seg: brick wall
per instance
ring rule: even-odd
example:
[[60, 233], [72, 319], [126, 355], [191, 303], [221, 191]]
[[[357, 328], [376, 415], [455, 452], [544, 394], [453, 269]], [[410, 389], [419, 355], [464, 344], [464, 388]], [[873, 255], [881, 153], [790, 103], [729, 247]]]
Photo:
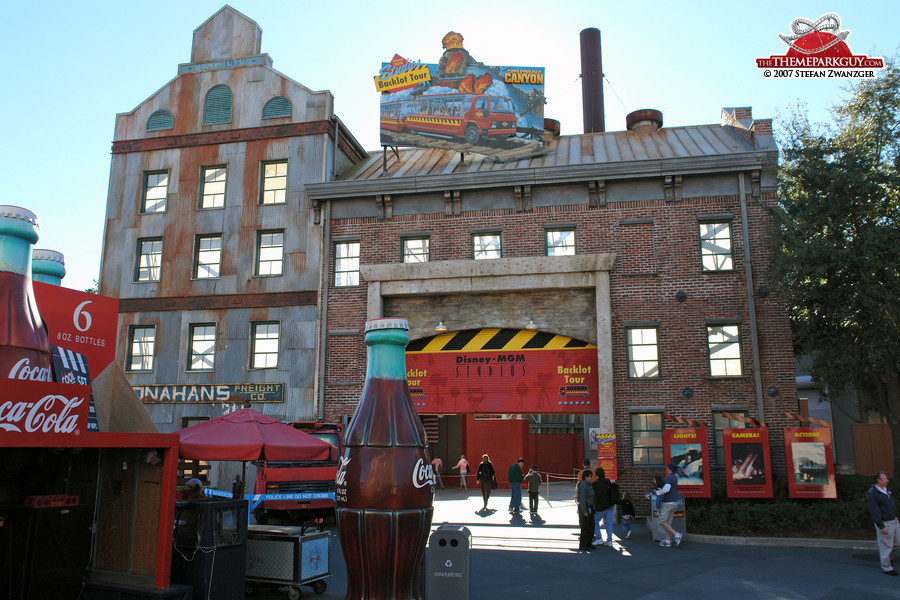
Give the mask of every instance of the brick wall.
[[[575, 223], [577, 254], [617, 253], [616, 267], [610, 273], [612, 317], [615, 425], [618, 436], [620, 478], [637, 500], [658, 470], [631, 466], [630, 413], [645, 407], [663, 407], [671, 414], [700, 421], [709, 427], [710, 455], [713, 451], [712, 409], [746, 409], [751, 417], [757, 416], [744, 253], [745, 244], [739, 200], [735, 195], [688, 198], [673, 203], [660, 200], [611, 203], [599, 208], [588, 208], [585, 197], [574, 198], [571, 206], [537, 207], [529, 214], [509, 209], [471, 211], [449, 217], [441, 213], [395, 216], [390, 220], [362, 218], [331, 221], [332, 236], [357, 236], [361, 243], [361, 264], [399, 263], [403, 233], [430, 231], [431, 260], [471, 260], [471, 231], [492, 227], [502, 231], [503, 257], [544, 256], [546, 226]], [[793, 354], [787, 315], [776, 297], [755, 295], [762, 389], [774, 386], [780, 391], [775, 398], [765, 397], [765, 417], [771, 429], [772, 468], [779, 471], [785, 470], [781, 427], [788, 425], [780, 411], [797, 409]], [[326, 383], [326, 413], [329, 420], [353, 409], [359, 391], [345, 385], [355, 374], [360, 384], [364, 376], [364, 350], [354, 352], [353, 345], [364, 346], [360, 336], [328, 336]], [[522, 292], [513, 300], [506, 298], [507, 306], [529, 303], [544, 330], [571, 333], [571, 322], [585, 323], [583, 339], [596, 342], [593, 298], [562, 290], [556, 302], [544, 292]], [[725, 379], [709, 377], [706, 319], [728, 319], [740, 324], [743, 375]], [[653, 380], [628, 379], [624, 324], [630, 321], [658, 321], [661, 377]], [[698, 216], [729, 214], [732, 226], [734, 268], [728, 272], [701, 272]], [[328, 330], [362, 330], [365, 321], [367, 285], [363, 280], [358, 288], [329, 289]], [[432, 314], [435, 321], [458, 311], [485, 311], [482, 299], [428, 296], [385, 300], [385, 307], [400, 314]], [[747, 197], [753, 290], [764, 286], [766, 204], [775, 199], [765, 194], [758, 198]], [[508, 327], [524, 327], [529, 315], [508, 311]], [[691, 387], [694, 397], [685, 401], [680, 392]], [[579, 302], [559, 302], [569, 292]], [[686, 292], [686, 301], [676, 301], [678, 291]]]

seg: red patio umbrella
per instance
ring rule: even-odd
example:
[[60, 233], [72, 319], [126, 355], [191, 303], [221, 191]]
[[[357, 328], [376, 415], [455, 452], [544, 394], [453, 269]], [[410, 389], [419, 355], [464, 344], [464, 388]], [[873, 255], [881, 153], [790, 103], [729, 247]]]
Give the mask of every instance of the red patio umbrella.
[[260, 459], [273, 460], [328, 460], [336, 450], [331, 444], [249, 408], [245, 408], [177, 431], [180, 437], [179, 453], [182, 458], [198, 460], [251, 461]]

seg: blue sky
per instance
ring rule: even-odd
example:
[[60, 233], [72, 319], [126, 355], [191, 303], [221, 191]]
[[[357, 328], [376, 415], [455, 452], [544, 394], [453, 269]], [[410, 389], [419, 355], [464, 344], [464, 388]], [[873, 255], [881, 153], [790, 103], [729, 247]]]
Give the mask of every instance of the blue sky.
[[[846, 80], [765, 80], [753, 59], [786, 52], [776, 34], [788, 32], [795, 17], [815, 19], [827, 12], [837, 13], [850, 33], [847, 43], [855, 54], [890, 57], [900, 50], [896, 0], [809, 2], [615, 2], [574, 0], [498, 2], [458, 0], [451, 3], [418, 2], [234, 0], [228, 4], [256, 21], [263, 30], [262, 51], [271, 55], [275, 69], [313, 90], [329, 89], [335, 95], [335, 111], [366, 149], [378, 150], [378, 96], [371, 77], [395, 54], [433, 64], [440, 58], [442, 35], [451, 30], [462, 33], [469, 53], [486, 64], [545, 67], [546, 116], [560, 121], [563, 135], [582, 132], [579, 31], [590, 26], [601, 30], [607, 131], [624, 129], [625, 114], [644, 107], [663, 111], [665, 126], [717, 123], [722, 106], [752, 106], [755, 118], [786, 119], [789, 105], [805, 102], [814, 121], [828, 120], [828, 108], [845, 97]], [[192, 0], [143, 2], [99, 1], [77, 2], [39, 1], [6, 5], [0, 29], [3, 131], [0, 158], [5, 184], [0, 203], [25, 206], [41, 217], [41, 238], [36, 246], [64, 252], [68, 273], [62, 285], [84, 290], [99, 274], [115, 113], [130, 111], [177, 75], [177, 64], [189, 62], [193, 30], [224, 5], [222, 1]]]

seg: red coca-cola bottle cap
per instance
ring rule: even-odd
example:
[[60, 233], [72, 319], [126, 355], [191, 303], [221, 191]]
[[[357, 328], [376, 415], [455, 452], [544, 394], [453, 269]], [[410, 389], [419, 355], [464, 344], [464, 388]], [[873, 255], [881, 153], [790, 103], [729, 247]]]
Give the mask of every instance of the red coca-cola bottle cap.
[[408, 320], [404, 318], [380, 318], [367, 321], [365, 325], [365, 333], [375, 330], [390, 329], [398, 329], [409, 330]]

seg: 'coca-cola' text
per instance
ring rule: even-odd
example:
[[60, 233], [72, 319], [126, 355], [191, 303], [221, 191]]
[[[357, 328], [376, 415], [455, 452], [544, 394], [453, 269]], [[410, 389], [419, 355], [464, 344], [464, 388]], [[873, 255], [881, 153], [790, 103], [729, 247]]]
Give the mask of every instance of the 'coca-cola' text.
[[413, 485], [417, 488], [421, 488], [427, 485], [434, 485], [433, 467], [430, 463], [426, 463], [423, 458], [419, 458], [415, 465], [413, 472], [412, 481]]
[[75, 432], [78, 422], [78, 415], [74, 413], [74, 409], [80, 406], [84, 401], [84, 397], [76, 396], [70, 398], [57, 394], [49, 394], [34, 402], [22, 401], [17, 402], [7, 401], [0, 404], [0, 429], [12, 432], [34, 432], [67, 434]]
[[51, 381], [51, 372], [49, 367], [38, 367], [40, 366], [31, 367], [29, 357], [24, 357], [15, 364], [8, 375], [8, 379], [17, 379], [35, 381]]

